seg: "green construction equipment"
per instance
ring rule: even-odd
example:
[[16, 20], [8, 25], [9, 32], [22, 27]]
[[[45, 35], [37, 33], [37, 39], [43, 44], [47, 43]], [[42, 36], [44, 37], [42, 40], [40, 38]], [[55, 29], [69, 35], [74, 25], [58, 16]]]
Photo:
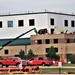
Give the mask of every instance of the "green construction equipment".
[[18, 39], [22, 36], [28, 33], [33, 30], [34, 30], [35, 34], [37, 32], [36, 28], [33, 28], [27, 31], [28, 32], [23, 33], [17, 37], [11, 40], [4, 44], [0, 46], [0, 50], [1, 50], [6, 46], [13, 42], [14, 41]]

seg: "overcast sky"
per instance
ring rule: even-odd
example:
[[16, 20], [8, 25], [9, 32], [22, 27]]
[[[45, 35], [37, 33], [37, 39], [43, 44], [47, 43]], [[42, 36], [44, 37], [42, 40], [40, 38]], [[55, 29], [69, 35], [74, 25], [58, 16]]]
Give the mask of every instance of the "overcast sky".
[[16, 13], [27, 12], [28, 11], [33, 12], [31, 11], [36, 12], [45, 11], [46, 8], [48, 12], [49, 11], [59, 12], [70, 13], [75, 13], [75, 0], [0, 0], [0, 13], [8, 13], [8, 12], [12, 13]]

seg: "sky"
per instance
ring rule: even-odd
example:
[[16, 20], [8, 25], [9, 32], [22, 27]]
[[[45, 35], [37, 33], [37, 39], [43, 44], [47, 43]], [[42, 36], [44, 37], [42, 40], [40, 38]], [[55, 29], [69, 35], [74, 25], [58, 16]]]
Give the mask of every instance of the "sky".
[[46, 11], [55, 12], [69, 13], [75, 13], [75, 0], [0, 0], [0, 14], [13, 13], [25, 13], [29, 11], [30, 12], [41, 12], [45, 11], [46, 8]]

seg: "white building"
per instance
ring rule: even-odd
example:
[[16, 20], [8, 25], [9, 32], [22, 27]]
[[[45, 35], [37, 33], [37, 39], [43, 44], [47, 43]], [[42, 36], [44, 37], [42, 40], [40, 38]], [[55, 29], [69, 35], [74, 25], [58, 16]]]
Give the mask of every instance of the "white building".
[[[69, 31], [67, 32], [74, 32], [75, 30], [75, 15], [71, 14], [58, 13], [54, 12], [37, 12], [35, 13], [30, 13], [16, 14], [2, 15], [0, 15], [0, 39], [5, 39], [14, 38], [23, 33], [35, 27], [37, 30], [45, 28], [47, 28], [49, 32], [50, 32], [54, 30], [59, 33], [61, 29], [65, 29]], [[31, 35], [35, 34], [34, 31], [31, 31], [31, 32], [27, 34], [24, 36], [22, 37], [26, 38], [24, 37], [29, 37]]]

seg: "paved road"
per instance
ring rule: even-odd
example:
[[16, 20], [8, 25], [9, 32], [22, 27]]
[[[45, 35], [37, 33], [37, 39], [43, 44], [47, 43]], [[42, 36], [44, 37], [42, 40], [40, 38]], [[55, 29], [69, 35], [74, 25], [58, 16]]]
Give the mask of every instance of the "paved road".
[[[39, 68], [58, 68], [58, 66], [39, 66]], [[75, 66], [62, 66], [62, 68], [75, 68]], [[8, 66], [11, 67], [17, 67], [15, 66]], [[4, 67], [5, 67], [5, 66], [4, 65]]]

